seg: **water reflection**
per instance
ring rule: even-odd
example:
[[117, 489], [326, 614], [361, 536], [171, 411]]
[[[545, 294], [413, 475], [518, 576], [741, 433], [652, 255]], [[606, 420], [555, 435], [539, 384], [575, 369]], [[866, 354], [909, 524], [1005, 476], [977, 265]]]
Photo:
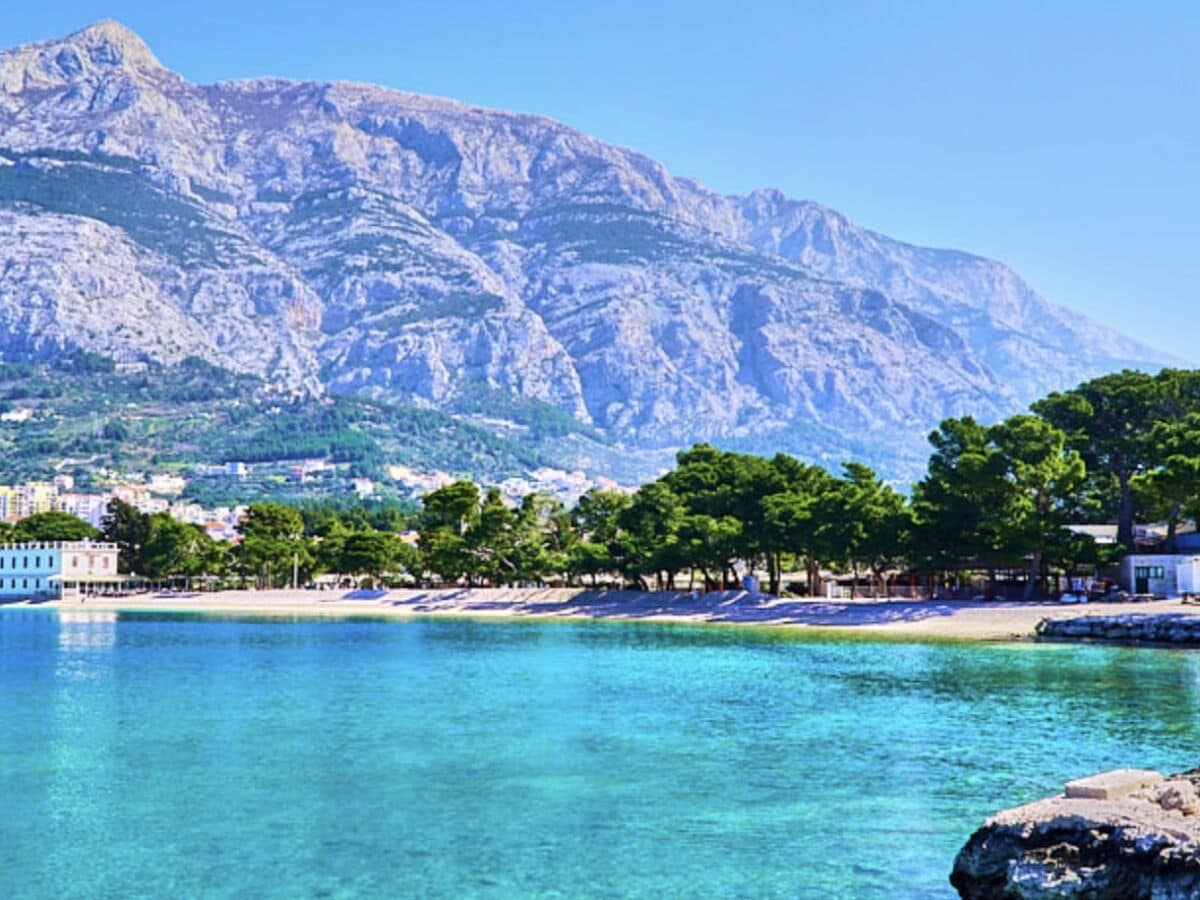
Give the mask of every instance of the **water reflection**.
[[76, 681], [107, 678], [111, 673], [118, 632], [117, 614], [112, 612], [61, 611], [58, 617], [57, 652], [55, 656], [55, 675], [65, 686]]
[[59, 649], [67, 651], [94, 650], [111, 650], [116, 642], [118, 616], [116, 612], [61, 610], [59, 614]]

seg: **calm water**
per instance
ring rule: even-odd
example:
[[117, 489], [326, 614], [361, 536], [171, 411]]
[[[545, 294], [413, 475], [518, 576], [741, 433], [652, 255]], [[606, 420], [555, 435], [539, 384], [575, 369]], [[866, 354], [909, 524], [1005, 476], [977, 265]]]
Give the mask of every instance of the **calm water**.
[[1066, 778], [1125, 763], [1176, 770], [1195, 764], [1200, 735], [1200, 654], [1062, 646], [971, 646], [796, 640], [681, 627], [461, 622], [278, 622], [129, 615], [118, 620], [59, 618], [52, 612], [0, 610], [0, 894], [6, 897], [243, 896], [637, 896], [946, 897], [953, 853], [987, 811], [1054, 791]]

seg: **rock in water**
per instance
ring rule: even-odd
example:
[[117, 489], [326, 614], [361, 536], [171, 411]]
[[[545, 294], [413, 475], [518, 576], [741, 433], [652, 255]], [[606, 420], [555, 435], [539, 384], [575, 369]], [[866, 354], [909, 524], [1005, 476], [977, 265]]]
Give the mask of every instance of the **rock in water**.
[[[1196, 814], [1200, 769], [1168, 779], [1138, 777], [1139, 786], [1127, 793], [1121, 790], [1105, 792], [1111, 799], [1062, 795], [998, 813], [973, 834], [956, 858], [950, 880], [962, 898], [977, 900], [994, 898], [1086, 898], [1090, 900], [1180, 900], [1200, 897], [1200, 818]], [[1133, 772], [1139, 776], [1156, 773]]]

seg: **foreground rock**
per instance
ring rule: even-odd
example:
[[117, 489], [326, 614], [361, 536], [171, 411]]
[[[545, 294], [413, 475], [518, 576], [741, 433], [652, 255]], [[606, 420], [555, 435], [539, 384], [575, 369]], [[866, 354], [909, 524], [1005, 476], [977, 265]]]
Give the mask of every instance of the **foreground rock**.
[[999, 813], [971, 836], [956, 858], [950, 880], [962, 898], [1087, 898], [1091, 900], [1171, 900], [1200, 897], [1200, 773], [1200, 769], [1165, 779], [1157, 773], [1138, 770], [1120, 770], [1067, 784], [1065, 794]]
[[1036, 634], [1041, 638], [1074, 640], [1094, 640], [1136, 643], [1158, 643], [1200, 646], [1200, 615], [1189, 613], [1154, 614], [1091, 615], [1065, 619], [1044, 619], [1036, 626]]

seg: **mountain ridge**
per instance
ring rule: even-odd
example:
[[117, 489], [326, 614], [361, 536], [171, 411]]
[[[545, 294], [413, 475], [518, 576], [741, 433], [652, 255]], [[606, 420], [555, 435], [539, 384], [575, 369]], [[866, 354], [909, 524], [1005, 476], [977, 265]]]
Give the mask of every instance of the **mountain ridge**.
[[548, 403], [622, 443], [674, 447], [698, 439], [751, 442], [821, 457], [838, 449], [805, 444], [813, 430], [875, 445], [912, 447], [940, 417], [968, 412], [995, 418], [1046, 392], [1114, 368], [1159, 366], [1172, 358], [1044, 299], [1006, 265], [961, 251], [918, 247], [863, 228], [832, 209], [770, 189], [723, 196], [633, 150], [613, 146], [544, 117], [501, 111], [364, 84], [261, 78], [193, 85], [161, 65], [136, 33], [109, 19], [68, 36], [0, 52], [0, 228], [10, 251], [0, 250], [0, 354], [45, 353], [70, 345], [118, 358], [169, 362], [191, 356], [313, 393], [351, 393], [448, 409], [475, 384]]

